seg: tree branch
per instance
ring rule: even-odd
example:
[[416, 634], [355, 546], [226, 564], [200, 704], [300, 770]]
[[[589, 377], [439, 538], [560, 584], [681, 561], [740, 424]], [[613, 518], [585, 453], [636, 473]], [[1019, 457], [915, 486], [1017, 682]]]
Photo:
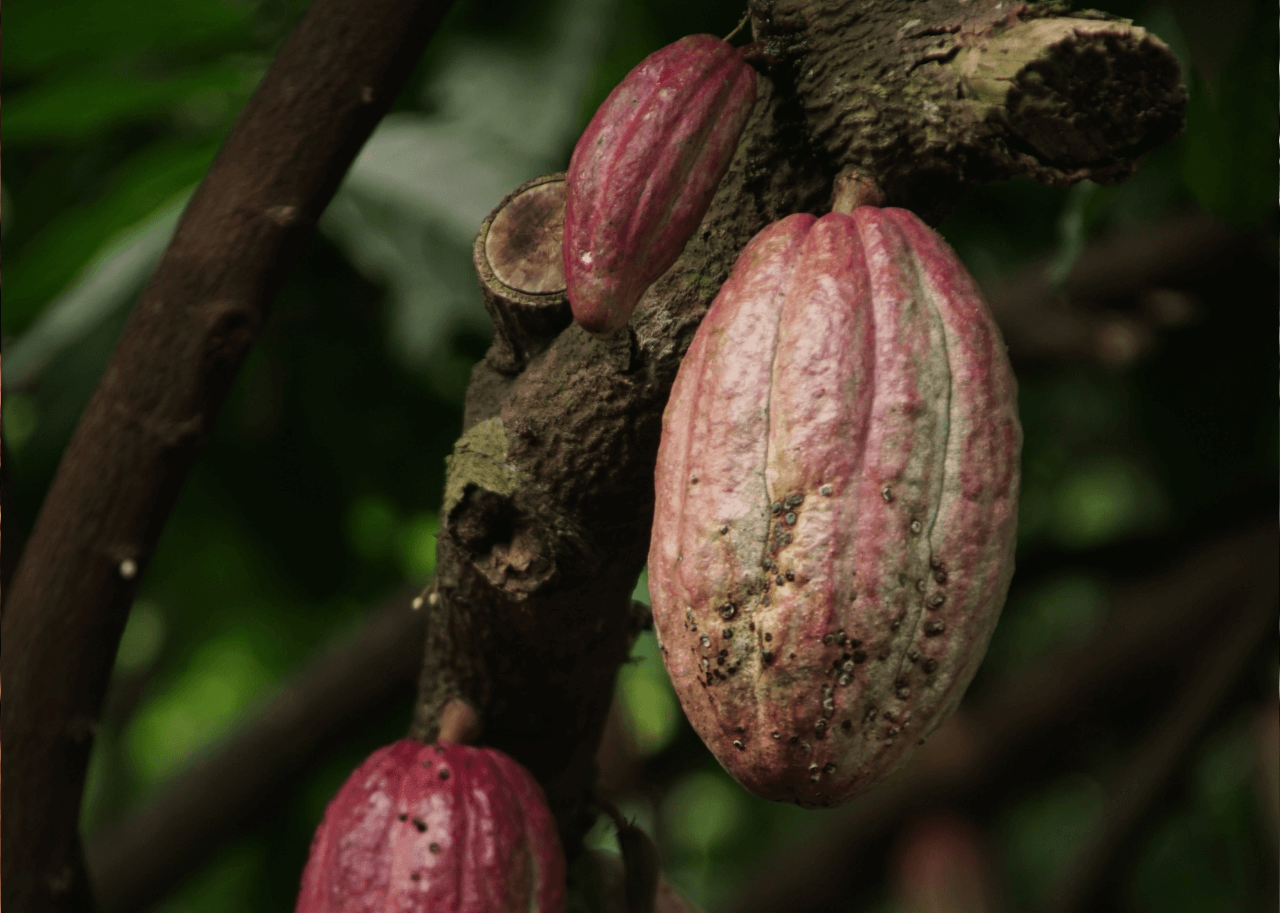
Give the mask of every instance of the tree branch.
[[285, 44], [182, 217], [169, 248], [144, 292], [72, 437], [20, 562], [3, 620], [4, 685], [10, 697], [5, 723], [10, 749], [9, 795], [23, 796], [3, 818], [3, 890], [9, 908], [30, 911], [83, 909], [92, 906], [77, 832], [78, 810], [93, 732], [127, 612], [173, 503], [202, 448], [245, 353], [265, 322], [271, 303], [353, 158], [393, 100], [447, 7], [447, 0], [315, 0]]
[[[603, 343], [571, 325], [516, 373], [496, 356], [476, 367], [468, 394], [464, 432], [449, 463], [438, 553], [440, 601], [433, 607], [412, 735], [429, 740], [445, 702], [459, 696], [479, 709], [487, 724], [484, 740], [525, 764], [543, 784], [566, 846], [573, 850], [590, 819], [585, 810], [594, 753], [609, 704], [614, 674], [632, 634], [628, 596], [647, 553], [652, 510], [652, 477], [663, 409], [682, 354], [743, 245], [765, 225], [794, 212], [826, 212], [837, 172], [849, 166], [884, 192], [885, 204], [906, 206], [937, 222], [967, 186], [1020, 174], [1054, 182], [1127, 176], [1136, 155], [1180, 129], [1185, 98], [1173, 56], [1159, 41], [1125, 24], [1089, 22], [1057, 31], [1019, 19], [1039, 15], [1028, 7], [981, 0], [959, 7], [949, 0], [923, 0], [911, 7], [919, 19], [904, 23], [892, 2], [786, 4], [757, 0], [751, 4], [755, 60], [766, 73], [735, 157], [702, 224], [675, 266], [648, 290], [628, 329]], [[1036, 105], [1081, 127], [1091, 161], [1076, 161], [1078, 150], [1034, 149], [1028, 118]], [[1014, 38], [1026, 65], [1005, 77], [1011, 91], [1001, 95], [982, 82], [983, 61], [1004, 55]], [[949, 40], [956, 53], [930, 57], [919, 41]], [[1140, 73], [1141, 92], [1116, 73]], [[1046, 67], [1065, 81], [1043, 80]], [[1038, 79], [1050, 94], [1031, 90]]]
[[1189, 313], [1172, 313], [1167, 299], [1145, 297], [1154, 289], [1165, 290], [1166, 296], [1212, 270], [1223, 269], [1242, 252], [1241, 236], [1207, 213], [1193, 213], [1168, 219], [1136, 233], [1100, 239], [1089, 244], [1077, 259], [1061, 290], [1053, 286], [1046, 258], [983, 290], [1014, 358], [1020, 362], [1052, 360], [1124, 360], [1137, 354], [1152, 336], [1152, 325], [1171, 324], [1194, 317]]
[[125, 913], [149, 908], [239, 832], [288, 783], [295, 783], [314, 767], [317, 757], [366, 720], [379, 707], [409, 692], [415, 677], [425, 628], [423, 612], [410, 610], [412, 593], [405, 591], [388, 600], [356, 635], [310, 663], [240, 730], [210, 754], [193, 762], [143, 809], [91, 836], [86, 849], [94, 892], [104, 913]]

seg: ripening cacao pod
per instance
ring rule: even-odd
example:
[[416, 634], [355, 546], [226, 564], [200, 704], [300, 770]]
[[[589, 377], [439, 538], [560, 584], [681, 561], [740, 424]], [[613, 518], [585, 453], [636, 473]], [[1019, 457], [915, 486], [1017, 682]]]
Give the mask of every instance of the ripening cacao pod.
[[561, 913], [565, 904], [565, 862], [554, 822], [537, 782], [519, 764], [496, 750], [444, 743], [429, 746], [408, 738], [376, 751], [353, 773], [329, 805], [314, 838], [295, 913], [372, 913], [376, 911], [450, 911], [454, 913]]
[[690, 35], [650, 55], [628, 74], [603, 103], [575, 147], [568, 170], [563, 246], [565, 280], [574, 318], [587, 331], [604, 336], [624, 326], [645, 290], [674, 263], [701, 221], [729, 165], [756, 97], [756, 75], [735, 48], [713, 35]]
[[909, 212], [866, 206], [850, 214], [792, 215], [766, 228], [749, 243], [705, 317], [679, 370], [666, 411], [656, 471], [656, 506], [648, 568], [654, 620], [667, 669], [690, 722], [727, 770], [756, 796], [814, 806], [835, 805], [886, 776], [955, 709], [984, 654], [1012, 576], [1021, 435], [1016, 409], [1016, 386], [998, 330], [968, 273], [941, 238]]

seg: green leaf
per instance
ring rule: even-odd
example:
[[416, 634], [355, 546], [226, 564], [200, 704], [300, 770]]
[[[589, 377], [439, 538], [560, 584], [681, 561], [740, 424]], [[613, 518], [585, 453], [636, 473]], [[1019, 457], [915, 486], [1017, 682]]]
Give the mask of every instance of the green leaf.
[[[65, 71], [103, 60], [115, 60], [163, 51], [191, 51], [201, 48], [225, 48], [235, 45], [253, 45], [254, 6], [214, 0], [185, 0], [175, 3], [146, 2], [142, 0], [44, 0], [13, 4], [6, 9], [7, 35], [4, 64], [7, 79], [52, 70]], [[10, 124], [5, 122], [6, 140]]]
[[222, 125], [239, 109], [254, 87], [260, 71], [240, 59], [162, 77], [151, 77], [83, 73], [10, 96], [5, 103], [4, 140], [10, 148], [26, 144], [82, 141], [115, 126], [156, 120], [178, 114], [202, 126]]
[[175, 143], [150, 148], [134, 156], [121, 168], [112, 193], [84, 206], [64, 212], [5, 263], [5, 299], [0, 321], [5, 336], [18, 335], [30, 326], [37, 314], [75, 279], [82, 269], [122, 233], [142, 223], [204, 175], [218, 147], [212, 143]]

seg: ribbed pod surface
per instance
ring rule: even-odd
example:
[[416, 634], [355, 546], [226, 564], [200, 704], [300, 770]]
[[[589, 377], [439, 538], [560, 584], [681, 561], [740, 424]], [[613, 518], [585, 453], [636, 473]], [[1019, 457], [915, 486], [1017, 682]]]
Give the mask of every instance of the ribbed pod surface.
[[329, 805], [314, 838], [296, 909], [297, 913], [381, 913], [388, 911], [445, 911], [461, 913], [561, 913], [565, 902], [565, 864], [553, 817], [534, 778], [508, 756], [494, 750], [444, 743], [429, 745], [405, 738], [375, 752], [352, 774]]
[[838, 804], [887, 775], [956, 707], [984, 654], [1012, 576], [1021, 437], [1014, 381], [1002, 339], [971, 278], [942, 238], [905, 210], [863, 207], [848, 215], [793, 215], [766, 228], [748, 244], [697, 333], [681, 367], [667, 408], [656, 474], [656, 512], [648, 567], [655, 623], [667, 667], [688, 718], [727, 770], [757, 796], [815, 806]]
[[566, 207], [563, 247], [567, 291], [576, 321], [591, 333], [609, 334], [626, 324], [645, 289], [673, 264], [700, 223], [728, 167], [756, 97], [756, 74], [735, 48], [713, 35], [691, 35], [653, 53], [628, 74], [600, 107], [574, 149], [567, 174]]

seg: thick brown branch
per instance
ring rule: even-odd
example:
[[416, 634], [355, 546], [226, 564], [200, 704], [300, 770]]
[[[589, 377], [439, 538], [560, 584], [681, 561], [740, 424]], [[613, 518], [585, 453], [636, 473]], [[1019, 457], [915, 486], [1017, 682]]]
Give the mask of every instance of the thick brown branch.
[[104, 913], [125, 913], [149, 908], [243, 828], [286, 784], [298, 782], [313, 767], [318, 756], [392, 700], [410, 691], [420, 658], [425, 616], [409, 609], [411, 593], [403, 592], [388, 600], [357, 635], [313, 661], [239, 731], [211, 753], [195, 761], [139, 812], [90, 836], [86, 851], [94, 892]]
[[836, 168], [850, 167], [882, 188], [887, 204], [909, 207], [930, 222], [940, 220], [966, 186], [1022, 175], [1047, 183], [1069, 183], [1087, 178], [1106, 183], [1130, 176], [1138, 155], [1181, 132], [1186, 101], [1176, 60], [1165, 44], [1142, 29], [1098, 13], [1086, 18], [1057, 18], [1061, 5], [1049, 4], [924, 0], [909, 5], [851, 4], [835, 0], [755, 0], [750, 4], [753, 27], [771, 76], [780, 84], [795, 87], [813, 143]]
[[392, 101], [448, 5], [446, 0], [317, 0], [305, 14], [246, 108], [178, 226], [174, 239], [142, 296], [66, 451], [16, 574], [3, 622], [5, 690], [10, 697], [5, 723], [10, 752], [9, 796], [22, 796], [3, 818], [3, 884], [5, 905], [26, 911], [85, 909], [91, 905], [77, 833], [78, 810], [89, 748], [126, 614], [171, 507], [211, 428], [244, 355], [265, 321], [270, 305], [353, 158]]

